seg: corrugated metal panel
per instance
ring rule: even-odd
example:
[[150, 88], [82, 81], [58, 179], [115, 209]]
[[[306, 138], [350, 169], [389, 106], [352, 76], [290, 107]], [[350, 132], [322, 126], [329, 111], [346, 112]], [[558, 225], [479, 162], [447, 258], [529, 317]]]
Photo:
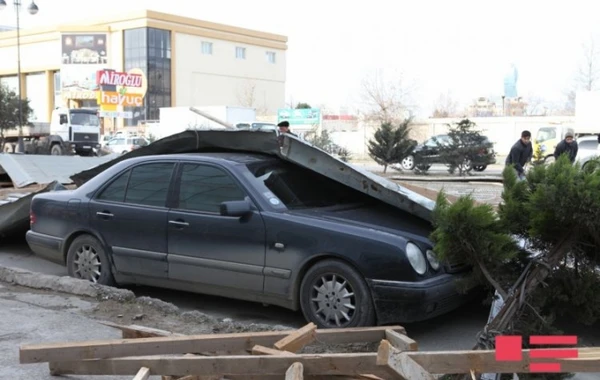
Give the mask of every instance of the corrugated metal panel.
[[99, 157], [66, 156], [36, 155], [0, 154], [0, 165], [10, 178], [15, 187], [19, 188], [33, 184], [46, 184], [55, 181], [62, 184], [68, 184], [73, 183], [69, 176], [94, 167], [114, 159], [117, 155], [110, 155]]

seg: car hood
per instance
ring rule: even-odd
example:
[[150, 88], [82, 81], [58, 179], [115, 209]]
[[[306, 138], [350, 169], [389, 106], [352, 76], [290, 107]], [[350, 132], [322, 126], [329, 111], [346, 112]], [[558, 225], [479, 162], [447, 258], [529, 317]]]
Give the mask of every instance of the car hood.
[[429, 237], [433, 229], [432, 224], [425, 220], [387, 205], [356, 205], [340, 206], [333, 208], [324, 208], [300, 210], [294, 210], [289, 213], [322, 220], [333, 221], [339, 223], [372, 230], [376, 230], [420, 241], [429, 241]]

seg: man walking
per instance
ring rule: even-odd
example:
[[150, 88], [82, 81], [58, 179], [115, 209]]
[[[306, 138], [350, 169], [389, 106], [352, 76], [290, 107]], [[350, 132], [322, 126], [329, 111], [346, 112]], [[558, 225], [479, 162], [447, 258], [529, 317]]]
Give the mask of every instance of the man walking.
[[525, 180], [525, 175], [524, 166], [530, 161], [533, 155], [533, 150], [531, 142], [531, 133], [526, 130], [521, 133], [521, 137], [512, 147], [509, 154], [506, 159], [505, 164], [513, 166], [516, 172], [518, 180]]
[[558, 143], [555, 149], [554, 156], [556, 160], [563, 154], [567, 154], [572, 164], [574, 163], [578, 152], [578, 143], [574, 140], [574, 136], [573, 132], [569, 131], [565, 134], [565, 139]]
[[280, 147], [281, 146], [283, 146], [283, 139], [284, 139], [283, 135], [285, 134], [289, 134], [298, 137], [293, 133], [291, 132], [289, 127], [290, 125], [288, 121], [283, 121], [279, 123], [278, 122], [277, 126], [279, 129], [279, 134], [278, 138]]

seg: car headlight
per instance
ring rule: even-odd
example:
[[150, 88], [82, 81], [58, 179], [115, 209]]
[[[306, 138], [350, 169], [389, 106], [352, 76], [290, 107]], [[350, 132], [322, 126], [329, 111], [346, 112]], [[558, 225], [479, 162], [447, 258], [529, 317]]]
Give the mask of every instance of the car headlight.
[[434, 270], [438, 270], [440, 266], [440, 263], [435, 253], [431, 250], [427, 250], [426, 255], [428, 261], [431, 266]]
[[409, 261], [414, 270], [419, 274], [422, 275], [427, 271], [427, 265], [426, 260], [424, 255], [418, 246], [413, 243], [409, 242], [406, 246], [406, 254]]

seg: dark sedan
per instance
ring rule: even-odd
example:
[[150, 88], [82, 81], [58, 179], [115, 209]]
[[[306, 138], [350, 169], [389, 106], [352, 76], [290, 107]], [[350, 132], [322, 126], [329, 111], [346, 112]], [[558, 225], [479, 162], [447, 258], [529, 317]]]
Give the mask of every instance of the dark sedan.
[[424, 320], [447, 312], [459, 306], [467, 298], [456, 291], [455, 281], [467, 269], [459, 265], [441, 265], [436, 258], [429, 239], [432, 224], [310, 170], [269, 155], [237, 153], [197, 153], [138, 157], [119, 162], [90, 180], [77, 189], [36, 195], [31, 203], [31, 229], [27, 234], [27, 241], [33, 252], [49, 260], [66, 265], [71, 276], [109, 285], [131, 283], [170, 288], [266, 303], [303, 311], [305, 318], [321, 327], [347, 327]]

